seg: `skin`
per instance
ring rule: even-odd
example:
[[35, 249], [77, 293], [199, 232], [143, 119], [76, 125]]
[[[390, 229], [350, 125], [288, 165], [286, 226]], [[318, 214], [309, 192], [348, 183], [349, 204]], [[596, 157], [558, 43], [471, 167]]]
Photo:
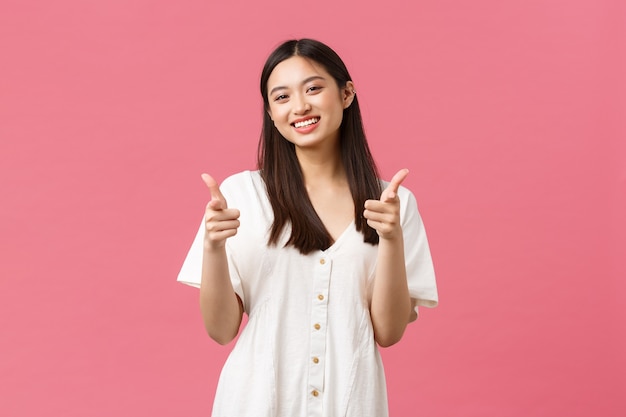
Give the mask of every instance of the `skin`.
[[[279, 132], [294, 145], [303, 174], [305, 185], [314, 208], [331, 235], [335, 239], [343, 233], [353, 220], [354, 207], [345, 172], [339, 155], [339, 130], [344, 110], [354, 99], [354, 85], [350, 81], [341, 89], [321, 65], [301, 57], [292, 57], [277, 65], [268, 79], [269, 103], [268, 112]], [[412, 307], [407, 285], [402, 231], [400, 221], [400, 202], [396, 191], [409, 173], [403, 169], [396, 173], [379, 199], [365, 201], [363, 213], [370, 227], [374, 228], [380, 236], [376, 271], [370, 307], [375, 339], [379, 345], [385, 347], [397, 343], [401, 338], [407, 325], [412, 319]], [[205, 236], [200, 301], [201, 312], [208, 335], [221, 344], [228, 343], [237, 335], [243, 314], [243, 307], [230, 282], [225, 247], [226, 239], [237, 234], [239, 211], [229, 207], [215, 180], [209, 174], [201, 174], [212, 196], [205, 210]], [[293, 125], [294, 121], [316, 117], [320, 120], [313, 129], [298, 130]]]
[[226, 200], [219, 189], [217, 182], [209, 174], [202, 174], [202, 178], [209, 189], [211, 198], [205, 209], [205, 228], [204, 247], [200, 293], [200, 308], [206, 330], [210, 337], [220, 344], [227, 344], [235, 338], [240, 326], [243, 314], [243, 306], [241, 301], [234, 291], [230, 281], [225, 246], [226, 238], [236, 235], [239, 224], [239, 210], [228, 208]]

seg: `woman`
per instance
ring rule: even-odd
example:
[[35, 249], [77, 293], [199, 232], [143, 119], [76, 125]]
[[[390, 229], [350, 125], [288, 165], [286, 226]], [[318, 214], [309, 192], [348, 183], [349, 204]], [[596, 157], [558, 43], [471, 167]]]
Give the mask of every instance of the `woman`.
[[344, 64], [332, 49], [317, 41], [306, 39], [285, 42], [269, 56], [262, 73], [260, 85], [265, 107], [257, 171], [246, 171], [227, 178], [220, 187], [210, 175], [201, 176], [212, 193], [201, 226], [177, 280], [200, 287], [200, 306], [207, 333], [220, 344], [228, 343], [237, 336], [244, 311], [249, 319], [222, 371], [213, 408], [213, 417], [278, 416], [379, 417], [388, 415], [384, 372], [377, 346], [389, 346], [399, 341], [408, 323], [416, 318], [416, 305], [434, 307], [439, 300], [426, 236], [413, 195], [401, 185], [409, 170], [400, 170], [388, 184], [380, 181], [366, 141], [354, 85]]

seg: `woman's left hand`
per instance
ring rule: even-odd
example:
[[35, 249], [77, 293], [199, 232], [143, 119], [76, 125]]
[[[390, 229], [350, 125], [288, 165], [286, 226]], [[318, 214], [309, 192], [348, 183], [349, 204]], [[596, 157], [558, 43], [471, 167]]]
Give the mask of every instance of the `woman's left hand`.
[[402, 169], [394, 175], [386, 189], [382, 192], [380, 200], [366, 200], [364, 207], [365, 207], [364, 216], [367, 220], [368, 225], [376, 230], [381, 239], [394, 239], [402, 236], [400, 220], [400, 202], [397, 193], [400, 185], [409, 173], [408, 169]]

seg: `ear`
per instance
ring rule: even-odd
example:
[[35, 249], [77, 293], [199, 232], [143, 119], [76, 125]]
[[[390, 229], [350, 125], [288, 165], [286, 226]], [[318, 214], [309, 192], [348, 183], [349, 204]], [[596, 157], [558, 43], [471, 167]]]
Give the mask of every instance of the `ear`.
[[352, 103], [355, 97], [356, 92], [354, 87], [354, 83], [352, 81], [348, 81], [345, 86], [342, 90], [342, 97], [344, 108], [345, 109], [349, 107]]

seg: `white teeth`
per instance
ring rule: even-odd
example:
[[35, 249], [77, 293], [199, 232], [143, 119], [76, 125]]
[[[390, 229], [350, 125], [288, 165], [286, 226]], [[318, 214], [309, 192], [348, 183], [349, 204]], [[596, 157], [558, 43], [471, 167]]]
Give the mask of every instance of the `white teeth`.
[[316, 123], [320, 120], [317, 118], [313, 118], [300, 122], [294, 123], [295, 128], [299, 128], [311, 125]]

